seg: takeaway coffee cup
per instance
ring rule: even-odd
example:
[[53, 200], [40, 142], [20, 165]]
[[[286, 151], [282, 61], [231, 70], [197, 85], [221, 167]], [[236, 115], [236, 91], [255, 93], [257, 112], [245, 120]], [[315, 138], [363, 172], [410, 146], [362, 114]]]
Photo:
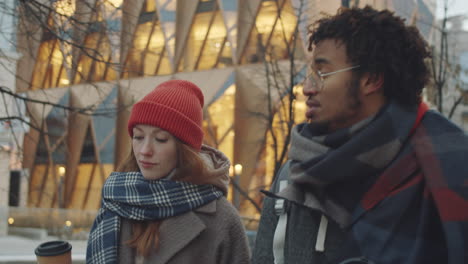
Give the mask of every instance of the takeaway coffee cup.
[[45, 242], [39, 245], [35, 250], [37, 261], [38, 264], [72, 264], [71, 255], [72, 245], [65, 241], [56, 240], [58, 241], [51, 241]]

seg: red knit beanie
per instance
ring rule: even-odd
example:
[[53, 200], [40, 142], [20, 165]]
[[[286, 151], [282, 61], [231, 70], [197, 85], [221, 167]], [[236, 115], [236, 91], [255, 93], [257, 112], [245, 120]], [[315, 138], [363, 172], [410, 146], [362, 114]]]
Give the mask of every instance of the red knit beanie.
[[138, 124], [145, 124], [155, 126], [167, 131], [179, 139], [183, 142], [199, 151], [201, 147], [203, 139], [203, 133], [202, 128], [204, 97], [199, 87], [189, 81], [181, 80], [171, 80], [162, 83], [133, 106], [128, 123], [128, 133], [133, 137], [133, 127]]

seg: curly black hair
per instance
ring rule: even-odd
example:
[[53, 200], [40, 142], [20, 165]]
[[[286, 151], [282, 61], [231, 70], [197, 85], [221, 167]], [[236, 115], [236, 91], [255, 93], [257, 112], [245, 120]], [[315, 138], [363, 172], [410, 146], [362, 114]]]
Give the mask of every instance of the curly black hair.
[[388, 99], [397, 101], [402, 105], [410, 107], [420, 103], [422, 90], [429, 80], [430, 72], [424, 60], [430, 56], [429, 47], [415, 26], [405, 26], [405, 20], [397, 16], [393, 12], [386, 10], [378, 11], [369, 6], [362, 8], [341, 8], [335, 16], [327, 17], [319, 20], [310, 28], [309, 51], [322, 40], [334, 39], [342, 42], [345, 46], [349, 62], [361, 66], [357, 70], [357, 74], [369, 73], [373, 76], [383, 74], [384, 80], [384, 96]]

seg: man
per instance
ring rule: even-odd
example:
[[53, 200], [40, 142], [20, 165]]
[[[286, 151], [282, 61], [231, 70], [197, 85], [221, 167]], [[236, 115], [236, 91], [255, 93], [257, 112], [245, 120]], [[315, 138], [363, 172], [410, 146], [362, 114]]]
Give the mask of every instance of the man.
[[468, 138], [461, 129], [436, 112], [427, 110], [427, 106], [421, 102], [421, 93], [430, 76], [424, 60], [429, 56], [428, 48], [416, 28], [404, 25], [404, 20], [387, 11], [379, 11], [367, 7], [340, 10], [337, 15], [319, 20], [311, 33], [309, 48], [311, 55], [309, 75], [302, 91], [308, 97], [306, 115], [310, 122], [296, 126], [293, 130], [288, 162], [283, 166], [271, 189], [266, 195], [253, 255], [253, 264], [269, 263], [331, 263], [374, 263], [378, 264], [431, 263], [443, 264], [468, 263]]

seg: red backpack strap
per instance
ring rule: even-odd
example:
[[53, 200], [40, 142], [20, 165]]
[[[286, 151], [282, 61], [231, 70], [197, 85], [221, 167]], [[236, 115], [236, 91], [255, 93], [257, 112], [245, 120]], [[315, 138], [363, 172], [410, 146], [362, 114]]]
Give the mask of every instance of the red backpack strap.
[[[384, 172], [367, 192], [361, 201], [363, 207], [366, 211], [372, 208], [386, 197], [396, 193], [409, 187], [414, 184], [416, 184], [423, 179], [422, 174], [417, 176], [399, 189], [394, 189], [399, 185], [406, 180], [411, 175], [409, 174], [400, 173], [403, 171], [416, 171], [416, 161], [414, 155], [408, 155], [401, 160], [398, 166], [392, 167], [384, 171]], [[425, 102], [421, 102], [418, 108], [415, 122], [410, 132], [410, 137], [415, 132], [425, 114], [430, 109]]]
[[416, 120], [410, 132], [410, 136], [411, 135], [415, 132], [416, 129], [419, 125], [421, 121], [424, 116], [424, 115], [429, 109], [428, 105], [426, 103], [422, 102], [419, 105], [418, 109], [417, 114]]

